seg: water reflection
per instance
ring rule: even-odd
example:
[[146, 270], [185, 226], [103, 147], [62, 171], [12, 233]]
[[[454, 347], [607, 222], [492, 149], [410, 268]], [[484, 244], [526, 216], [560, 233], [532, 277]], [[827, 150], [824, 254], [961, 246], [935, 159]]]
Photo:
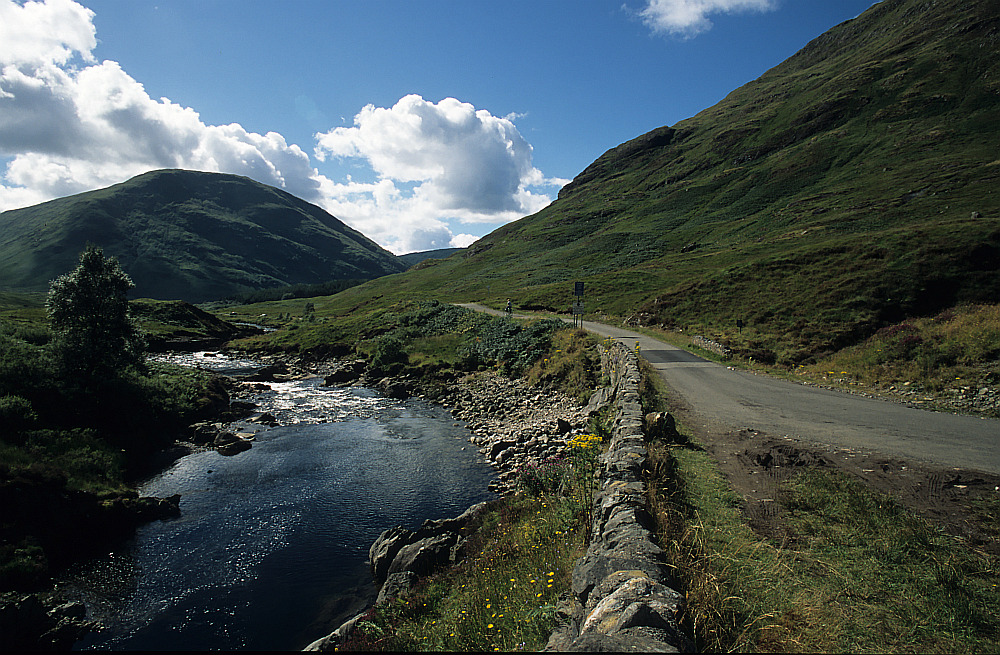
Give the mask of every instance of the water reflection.
[[[258, 431], [252, 449], [230, 458], [209, 450], [184, 457], [144, 486], [142, 494], [165, 496], [181, 493], [181, 518], [142, 527], [131, 548], [92, 565], [107, 568], [112, 584], [77, 584], [93, 615], [106, 623], [108, 629], [81, 642], [80, 647], [104, 649], [297, 649], [332, 630], [374, 594], [367, 563], [367, 548], [383, 529], [399, 524], [414, 527], [425, 519], [455, 516], [475, 503], [493, 496], [486, 490], [493, 473], [467, 446], [466, 434], [443, 409], [415, 400], [404, 402], [382, 398], [370, 390], [326, 388], [316, 379], [272, 384], [256, 400], [284, 424], [271, 430], [248, 424], [241, 427]], [[205, 356], [220, 368], [239, 366]]]

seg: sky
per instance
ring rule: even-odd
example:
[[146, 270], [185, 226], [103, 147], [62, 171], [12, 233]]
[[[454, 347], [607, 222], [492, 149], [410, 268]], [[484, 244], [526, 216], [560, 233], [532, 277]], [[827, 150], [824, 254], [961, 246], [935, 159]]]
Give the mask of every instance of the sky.
[[125, 0], [0, 0], [0, 212], [118, 183], [152, 169], [181, 168], [244, 175], [311, 201], [396, 254], [466, 245], [506, 223], [536, 212], [555, 199], [560, 188], [607, 150], [658, 127], [688, 119], [789, 57], [826, 30], [867, 10], [871, 0]]

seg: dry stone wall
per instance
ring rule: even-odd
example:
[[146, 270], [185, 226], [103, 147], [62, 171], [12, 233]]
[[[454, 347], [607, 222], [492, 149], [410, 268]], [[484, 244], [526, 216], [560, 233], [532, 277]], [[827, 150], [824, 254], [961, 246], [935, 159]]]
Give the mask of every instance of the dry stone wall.
[[587, 553], [577, 562], [573, 572], [571, 592], [564, 595], [559, 606], [561, 625], [552, 635], [546, 647], [547, 651], [626, 651], [689, 652], [694, 646], [677, 625], [682, 598], [664, 564], [663, 552], [656, 541], [642, 474], [647, 455], [639, 394], [639, 373], [635, 353], [616, 342], [603, 350], [602, 364], [611, 381], [611, 402], [614, 418], [608, 450], [602, 458]]

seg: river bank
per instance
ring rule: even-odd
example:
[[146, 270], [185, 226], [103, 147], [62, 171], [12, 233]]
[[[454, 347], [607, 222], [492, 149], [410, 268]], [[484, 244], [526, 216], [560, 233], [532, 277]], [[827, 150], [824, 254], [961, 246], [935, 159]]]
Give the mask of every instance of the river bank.
[[[105, 567], [143, 573], [111, 602], [102, 601], [103, 589], [87, 592], [107, 630], [79, 647], [108, 649], [215, 648], [295, 649], [307, 643], [329, 623], [339, 626], [338, 616], [375, 599], [366, 558], [368, 546], [386, 526], [456, 513], [489, 497], [490, 468], [468, 447], [467, 437], [444, 408], [421, 401], [393, 399], [362, 385], [338, 388], [324, 385], [321, 374], [336, 365], [276, 358], [255, 361], [252, 370], [227, 372], [232, 403], [260, 403], [246, 419], [233, 423], [207, 424], [247, 439], [250, 448], [230, 457], [222, 456], [212, 442], [193, 443], [190, 435], [176, 446], [190, 453], [143, 485], [143, 492], [158, 495], [181, 493], [181, 516], [172, 521], [147, 525], [138, 532], [136, 542]], [[225, 367], [227, 358], [221, 354], [195, 353], [202, 366]], [[77, 577], [95, 577], [84, 570]]]
[[[586, 410], [564, 394], [528, 388], [522, 381], [508, 379], [490, 370], [455, 378], [431, 369], [419, 377], [401, 375], [395, 371], [372, 371], [360, 361], [316, 361], [304, 358], [282, 356], [259, 358], [250, 374], [234, 374], [224, 385], [227, 390], [226, 407], [215, 417], [226, 420], [204, 421], [188, 429], [174, 445], [153, 459], [161, 471], [181, 457], [195, 453], [207, 453], [218, 448], [217, 435], [234, 433], [249, 448], [259, 447], [252, 434], [280, 427], [287, 417], [256, 411], [252, 406], [253, 396], [270, 387], [303, 380], [359, 389], [373, 388], [389, 399], [422, 398], [446, 409], [454, 420], [450, 425], [462, 429], [468, 444], [460, 450], [478, 448], [482, 460], [498, 471], [498, 477], [489, 484], [489, 491], [506, 494], [512, 487], [517, 469], [561, 455], [566, 437], [586, 426]], [[34, 632], [48, 634], [40, 642], [36, 633], [30, 647], [68, 649], [82, 633], [94, 627], [84, 605], [57, 590], [50, 594], [13, 598], [2, 614], [4, 624], [38, 625]], [[225, 414], [235, 406], [249, 419], [239, 427], [232, 425], [233, 414]], [[345, 384], [344, 371], [361, 373]], [[199, 357], [212, 358], [219, 355], [201, 353]], [[337, 418], [329, 416], [315, 419], [319, 422]], [[14, 631], [5, 631], [8, 640]], [[177, 500], [172, 504], [176, 516]]]

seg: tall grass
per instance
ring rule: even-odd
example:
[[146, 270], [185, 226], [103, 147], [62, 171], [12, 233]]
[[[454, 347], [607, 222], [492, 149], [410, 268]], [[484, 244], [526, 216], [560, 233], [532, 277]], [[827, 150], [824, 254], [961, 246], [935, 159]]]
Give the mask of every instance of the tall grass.
[[341, 645], [344, 650], [418, 651], [434, 650], [455, 651], [536, 651], [543, 648], [555, 624], [555, 607], [559, 594], [569, 586], [573, 565], [583, 551], [585, 520], [581, 514], [579, 504], [553, 494], [534, 496], [524, 493], [496, 501], [484, 521], [465, 546], [471, 556], [454, 568], [442, 571], [423, 580], [410, 592], [372, 610], [349, 641]]
[[805, 373], [818, 378], [845, 378], [871, 386], [887, 386], [916, 381], [924, 390], [937, 391], [955, 387], [977, 385], [995, 385], [1000, 383], [1000, 305], [965, 305], [944, 311], [932, 317], [912, 319], [882, 329], [862, 343], [839, 352], [816, 364], [805, 368]]
[[[778, 497], [784, 537], [778, 540], [753, 533], [743, 514], [744, 499], [734, 492], [707, 451], [698, 447], [654, 442], [649, 444], [649, 494], [660, 537], [687, 599], [683, 623], [691, 629], [701, 650], [716, 652], [996, 652], [1000, 647], [1000, 605], [996, 602], [1000, 579], [997, 559], [960, 538], [949, 535], [857, 480], [837, 471], [806, 470], [785, 483]], [[991, 526], [1000, 514], [1000, 499], [989, 498], [977, 500], [972, 508], [991, 535], [1000, 536]], [[662, 404], [664, 400], [653, 392], [658, 384], [648, 384], [642, 399]]]
[[346, 650], [413, 651], [541, 651], [556, 624], [556, 604], [560, 594], [570, 587], [573, 566], [583, 553], [590, 523], [596, 463], [603, 439], [597, 434], [575, 436], [569, 443], [570, 456], [520, 470], [518, 493], [496, 500], [476, 525], [469, 526], [470, 536], [464, 547], [468, 557], [459, 564], [423, 579], [407, 593], [369, 611], [357, 629], [341, 647]]

